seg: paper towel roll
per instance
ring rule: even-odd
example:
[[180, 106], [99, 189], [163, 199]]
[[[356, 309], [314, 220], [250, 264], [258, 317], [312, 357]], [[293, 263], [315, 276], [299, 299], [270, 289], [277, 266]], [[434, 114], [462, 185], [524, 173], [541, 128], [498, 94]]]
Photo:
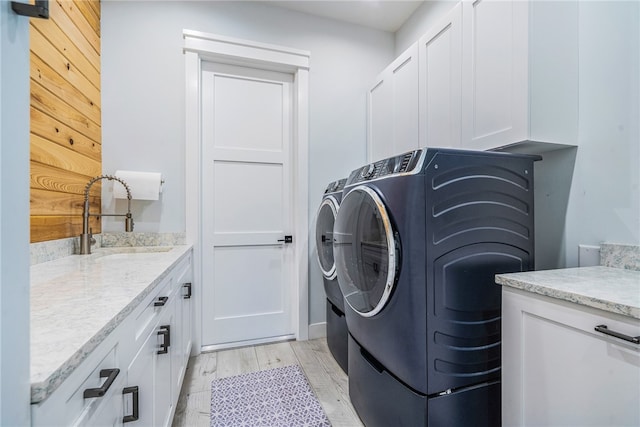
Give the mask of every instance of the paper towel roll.
[[[162, 178], [161, 173], [129, 171], [123, 171], [117, 170], [114, 175], [127, 183], [131, 191], [132, 199], [141, 200], [158, 200], [159, 196], [162, 191]], [[127, 194], [125, 188], [118, 183], [114, 183], [113, 190], [114, 198], [127, 199]]]

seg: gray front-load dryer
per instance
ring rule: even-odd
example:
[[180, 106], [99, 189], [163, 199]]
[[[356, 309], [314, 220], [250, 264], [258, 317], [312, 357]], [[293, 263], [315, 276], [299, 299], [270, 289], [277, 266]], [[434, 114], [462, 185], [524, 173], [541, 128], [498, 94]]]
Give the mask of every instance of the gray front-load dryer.
[[495, 274], [531, 270], [534, 266], [534, 224], [533, 163], [540, 157], [505, 153], [428, 148], [375, 162], [355, 170], [348, 178], [334, 228], [334, 252], [338, 280], [345, 299], [345, 313], [348, 329], [349, 396], [354, 407], [367, 427], [409, 426], [490, 427], [500, 426], [501, 402], [501, 290], [494, 280]]
[[327, 338], [327, 344], [332, 354], [342, 369], [347, 373], [348, 363], [347, 355], [348, 335], [344, 311], [344, 299], [337, 280], [333, 251], [333, 229], [339, 208], [346, 179], [330, 182], [325, 191], [316, 218], [316, 245], [319, 265], [322, 272], [326, 296]]

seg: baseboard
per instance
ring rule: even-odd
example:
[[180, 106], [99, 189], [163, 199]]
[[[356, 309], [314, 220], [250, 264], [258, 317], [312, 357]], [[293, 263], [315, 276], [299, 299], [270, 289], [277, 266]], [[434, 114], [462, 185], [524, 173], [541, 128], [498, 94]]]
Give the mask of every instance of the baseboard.
[[320, 322], [322, 323], [318, 323], [310, 324], [308, 330], [309, 340], [313, 339], [324, 338], [326, 337], [326, 322]]

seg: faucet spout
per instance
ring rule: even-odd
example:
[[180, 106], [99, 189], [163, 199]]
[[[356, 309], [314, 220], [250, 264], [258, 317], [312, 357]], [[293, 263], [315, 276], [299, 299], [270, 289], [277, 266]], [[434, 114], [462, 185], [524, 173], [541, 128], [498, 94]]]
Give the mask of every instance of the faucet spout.
[[98, 181], [105, 179], [116, 181], [123, 185], [127, 193], [127, 197], [128, 205], [126, 214], [101, 214], [98, 216], [125, 216], [125, 232], [133, 232], [134, 224], [131, 212], [131, 194], [129, 186], [124, 180], [112, 175], [102, 175], [92, 178], [85, 187], [84, 193], [83, 216], [83, 229], [80, 238], [80, 254], [91, 254], [91, 244], [95, 242], [92, 237], [92, 233], [89, 227], [89, 220], [90, 216], [89, 207], [89, 192], [93, 184]]

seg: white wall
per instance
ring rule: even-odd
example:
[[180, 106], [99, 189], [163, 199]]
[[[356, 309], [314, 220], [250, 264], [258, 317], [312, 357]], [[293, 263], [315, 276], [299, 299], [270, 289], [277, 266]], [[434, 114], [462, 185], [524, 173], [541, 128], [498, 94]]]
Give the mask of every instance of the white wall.
[[565, 241], [567, 266], [577, 266], [578, 244], [583, 243], [596, 245], [604, 241], [640, 245], [640, 18], [640, 1], [620, 2], [579, 2], [579, 121], [578, 125], [579, 141], [567, 212]]
[[[365, 163], [366, 116], [366, 88], [373, 78], [394, 57], [394, 38], [392, 34], [281, 9], [258, 2], [125, 2], [108, 0], [102, 2], [102, 79], [103, 173], [111, 173], [118, 169], [162, 172], [166, 181], [161, 202], [133, 202], [133, 212], [137, 231], [177, 232], [185, 230], [184, 185], [184, 120], [185, 86], [182, 29], [189, 29], [311, 51], [310, 86], [309, 206], [310, 248], [310, 323], [323, 322], [325, 318], [323, 285], [315, 257], [314, 238], [315, 216], [324, 188], [330, 181], [347, 176], [350, 171]], [[109, 194], [103, 194], [104, 212], [126, 209], [123, 200], [113, 204]], [[120, 221], [104, 218], [104, 231], [117, 231], [124, 228]]]
[[536, 213], [536, 270], [579, 266], [579, 244], [598, 245], [603, 242], [640, 245], [640, 3], [628, 1], [591, 2], [579, 2], [577, 50], [578, 64], [578, 99], [577, 148], [542, 153], [543, 161], [536, 163], [535, 178]]
[[0, 1], [0, 426], [30, 426], [29, 327], [29, 118], [29, 47], [28, 18], [16, 15], [12, 12], [8, 1]]

